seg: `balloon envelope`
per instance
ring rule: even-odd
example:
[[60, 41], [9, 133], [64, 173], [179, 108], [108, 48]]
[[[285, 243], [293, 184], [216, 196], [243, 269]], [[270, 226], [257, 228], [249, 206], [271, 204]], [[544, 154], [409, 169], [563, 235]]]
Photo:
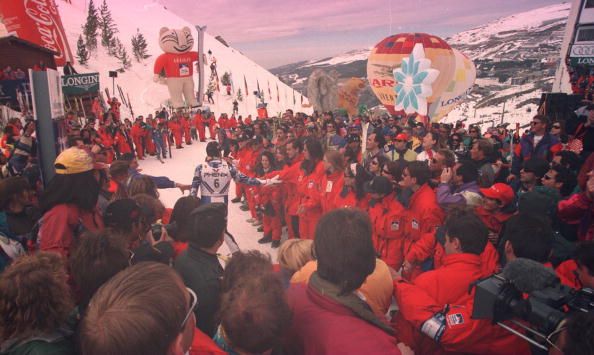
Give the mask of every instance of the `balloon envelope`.
[[455, 56], [456, 64], [454, 75], [449, 84], [443, 92], [440, 98], [430, 105], [429, 114], [432, 121], [438, 121], [446, 115], [465, 100], [472, 89], [476, 78], [476, 68], [473, 62], [462, 53], [455, 49], [453, 51]]
[[442, 39], [433, 35], [422, 33], [403, 33], [387, 37], [376, 45], [372, 50], [369, 56], [367, 66], [367, 76], [372, 89], [379, 100], [392, 114], [396, 114], [394, 107], [396, 96], [394, 88], [396, 84], [394, 77], [393, 70], [401, 67], [403, 58], [408, 58], [416, 43], [421, 43], [424, 49], [425, 57], [431, 61], [431, 68], [439, 71], [438, 77], [432, 84], [432, 94], [426, 99], [429, 105], [436, 101], [450, 83], [455, 69], [455, 56], [451, 47]]

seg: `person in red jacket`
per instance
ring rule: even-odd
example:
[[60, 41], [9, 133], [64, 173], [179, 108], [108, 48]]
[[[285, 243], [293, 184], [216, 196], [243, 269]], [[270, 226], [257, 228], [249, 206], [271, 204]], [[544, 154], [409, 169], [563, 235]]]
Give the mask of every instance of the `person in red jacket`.
[[131, 129], [130, 134], [132, 138], [135, 147], [136, 155], [139, 160], [144, 160], [144, 146], [143, 141], [146, 136], [146, 131], [143, 126], [144, 125], [142, 116], [138, 116], [136, 119], [134, 124]]
[[344, 182], [343, 187], [339, 194], [335, 196], [334, 206], [337, 208], [358, 208], [364, 211], [368, 211], [369, 197], [364, 189], [364, 184], [371, 180], [372, 176], [365, 170], [361, 164], [356, 163], [352, 163], [344, 169]]
[[[255, 202], [262, 213], [263, 231], [263, 237], [257, 241], [261, 244], [270, 243], [272, 248], [279, 248], [282, 233], [281, 212], [282, 207], [280, 186], [271, 185], [260, 187]], [[256, 176], [263, 177], [269, 174], [273, 174], [276, 169], [276, 164], [273, 153], [268, 151], [263, 151], [260, 157], [260, 161], [256, 169]]]
[[481, 204], [475, 208], [475, 212], [487, 227], [489, 231], [489, 240], [494, 246], [498, 245], [499, 237], [503, 224], [512, 216], [514, 211], [511, 207], [512, 203], [514, 202], [515, 196], [513, 189], [508, 185], [503, 183], [497, 183], [488, 188], [481, 188], [480, 191], [484, 198]]
[[316, 226], [318, 221], [322, 214], [321, 206], [317, 202], [321, 193], [322, 189], [321, 183], [324, 175], [323, 150], [321, 143], [317, 139], [310, 138], [305, 141], [304, 148], [304, 159], [298, 179], [299, 206], [297, 212], [299, 216], [299, 230], [300, 238], [305, 239], [313, 239]]
[[185, 113], [183, 116], [182, 114], [180, 121], [183, 132], [184, 137], [186, 145], [190, 145], [192, 144], [191, 137], [191, 130], [189, 118], [188, 116], [187, 118]]
[[588, 241], [579, 243], [575, 251], [575, 256], [571, 259], [565, 261], [556, 268], [556, 272], [563, 284], [575, 289], [588, 288], [594, 289], [594, 241]]
[[[279, 172], [275, 176], [278, 175], [280, 180], [283, 181], [283, 187], [286, 191], [285, 216], [286, 222], [288, 229], [289, 238], [300, 238], [299, 227], [299, 217], [298, 213], [300, 198], [298, 190], [299, 177], [301, 176], [301, 165], [304, 159], [303, 152], [303, 144], [301, 140], [294, 140], [289, 141], [286, 146], [286, 151], [288, 162], [286, 166]], [[273, 176], [267, 176], [267, 178], [272, 178]]]
[[587, 173], [587, 181], [583, 184], [579, 184], [583, 192], [573, 195], [567, 199], [559, 201], [557, 208], [557, 214], [558, 218], [567, 223], [579, 225], [578, 235], [579, 241], [594, 240], [594, 223], [591, 222], [594, 220], [594, 168]]
[[393, 323], [398, 339], [414, 349], [415, 353], [428, 354], [447, 352], [503, 354], [530, 354], [529, 344], [522, 339], [487, 320], [475, 320], [471, 318], [474, 294], [472, 283], [487, 276], [483, 271], [479, 254], [484, 250], [488, 242], [488, 230], [478, 217], [471, 212], [456, 210], [451, 212], [445, 223], [445, 254], [443, 267], [419, 275], [412, 283], [401, 280], [396, 280], [394, 292], [399, 310], [393, 319]]
[[181, 149], [183, 148], [182, 144], [182, 140], [183, 128], [181, 124], [177, 115], [173, 115], [171, 120], [168, 122], [168, 126], [169, 130], [173, 133], [176, 149]]
[[374, 270], [376, 263], [375, 251], [371, 242], [371, 224], [364, 212], [354, 209], [336, 209], [320, 218], [314, 241], [314, 249], [317, 260], [317, 269], [310, 278], [307, 284], [301, 283], [292, 284], [288, 290], [288, 301], [293, 313], [293, 318], [283, 347], [288, 354], [320, 355], [333, 354], [402, 354], [392, 329], [380, 318], [375, 315], [367, 303], [355, 292]]
[[399, 270], [403, 262], [403, 230], [401, 226], [404, 209], [402, 205], [396, 200], [396, 195], [388, 178], [384, 176], [375, 176], [369, 183], [365, 185], [365, 189], [369, 193], [370, 199], [368, 212], [373, 228], [373, 244], [380, 258], [389, 266], [395, 270]]
[[78, 237], [85, 231], [97, 232], [103, 229], [103, 221], [97, 207], [100, 189], [102, 185], [101, 176], [89, 154], [83, 150], [75, 147], [64, 150], [56, 159], [54, 165], [56, 174], [49, 183], [40, 202], [40, 206], [43, 213], [40, 223], [37, 242], [40, 250], [55, 252], [67, 258]]
[[412, 281], [417, 276], [422, 272], [422, 264], [434, 255], [435, 243], [435, 233], [438, 226], [442, 225], [444, 217], [444, 213], [437, 203], [436, 197], [435, 193], [428, 183], [431, 177], [431, 173], [427, 164], [420, 161], [409, 162], [409, 165], [403, 170], [402, 179], [399, 183], [403, 189], [409, 189], [413, 191], [407, 208], [401, 222], [404, 234], [403, 250], [404, 260], [402, 273], [404, 277]]
[[198, 132], [198, 134], [200, 142], [204, 142], [206, 141], [204, 120], [202, 114], [202, 113], [199, 109], [194, 116], [193, 121], [194, 124]]
[[320, 196], [320, 201], [322, 209], [322, 215], [338, 207], [334, 205], [337, 195], [339, 195], [343, 188], [344, 182], [344, 160], [342, 155], [338, 151], [328, 150], [324, 156], [324, 163], [325, 173], [323, 177], [321, 185], [322, 189], [322, 192]]
[[214, 113], [210, 113], [207, 119], [210, 137], [211, 140], [216, 140], [216, 122]]
[[119, 156], [123, 156], [123, 155], [132, 153], [132, 148], [130, 144], [130, 140], [127, 132], [125, 128], [124, 124], [119, 124], [119, 126], [116, 130], [114, 137], [114, 143], [117, 149]]

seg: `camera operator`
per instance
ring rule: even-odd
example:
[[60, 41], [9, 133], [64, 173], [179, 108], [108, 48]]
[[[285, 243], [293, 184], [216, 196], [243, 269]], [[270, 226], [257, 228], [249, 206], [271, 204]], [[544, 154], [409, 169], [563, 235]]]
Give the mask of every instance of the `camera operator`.
[[453, 210], [445, 223], [445, 255], [442, 267], [419, 275], [412, 283], [401, 281], [395, 282], [395, 295], [399, 309], [393, 321], [399, 340], [412, 347], [416, 353], [435, 353], [441, 350], [468, 353], [529, 353], [528, 345], [519, 338], [492, 324], [487, 320], [475, 320], [470, 317], [472, 311], [474, 291], [468, 292], [472, 283], [486, 276], [482, 269], [480, 256], [488, 241], [488, 230], [478, 217], [471, 212], [462, 210]]
[[547, 219], [537, 215], [526, 213], [521, 213], [511, 217], [506, 223], [503, 232], [503, 237], [500, 246], [502, 250], [501, 254], [505, 259], [502, 265], [517, 258], [524, 258], [536, 261], [550, 267], [552, 266], [549, 260], [552, 251], [553, 239], [553, 232], [550, 223]]
[[556, 272], [563, 284], [575, 289], [588, 288], [594, 289], [594, 241], [586, 241], [578, 244], [573, 258], [562, 263], [557, 267]]

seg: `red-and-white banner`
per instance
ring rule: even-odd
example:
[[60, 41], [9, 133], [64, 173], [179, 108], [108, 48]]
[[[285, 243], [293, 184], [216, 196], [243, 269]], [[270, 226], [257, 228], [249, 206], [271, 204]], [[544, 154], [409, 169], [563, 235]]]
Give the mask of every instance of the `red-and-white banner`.
[[22, 39], [29, 41], [53, 51], [57, 52], [55, 58], [57, 66], [64, 66], [67, 61], [74, 63], [74, 59], [70, 50], [60, 16], [54, 0], [14, 0], [6, 1], [0, 1], [0, 19], [5, 26], [9, 34], [13, 34]]

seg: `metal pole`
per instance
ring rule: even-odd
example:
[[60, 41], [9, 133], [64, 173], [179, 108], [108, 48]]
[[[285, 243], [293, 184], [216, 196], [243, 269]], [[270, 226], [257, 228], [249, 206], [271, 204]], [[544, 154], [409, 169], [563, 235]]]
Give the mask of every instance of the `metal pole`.
[[504, 117], [505, 107], [506, 101], [504, 101], [501, 115], [501, 120], [500, 124], [503, 124]]
[[[112, 77], [112, 92], [114, 96], [115, 94], [115, 77]], [[109, 97], [108, 99], [110, 99]]]

